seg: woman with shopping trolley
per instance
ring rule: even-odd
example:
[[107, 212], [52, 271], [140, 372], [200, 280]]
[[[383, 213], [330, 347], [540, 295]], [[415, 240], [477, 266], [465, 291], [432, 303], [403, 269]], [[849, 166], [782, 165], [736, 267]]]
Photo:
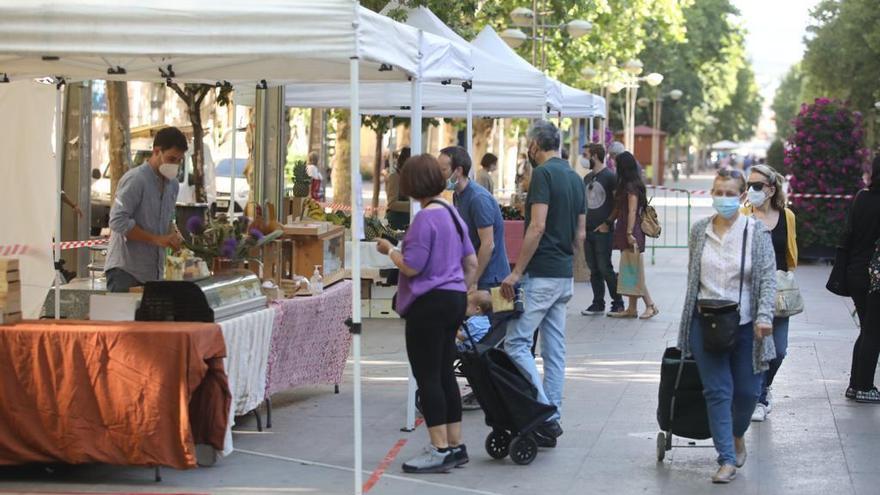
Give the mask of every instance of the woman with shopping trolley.
[[776, 287], [776, 261], [770, 233], [762, 223], [740, 214], [742, 198], [746, 190], [746, 179], [740, 171], [722, 169], [716, 177], [712, 189], [713, 204], [716, 214], [695, 224], [690, 233], [689, 246], [690, 256], [687, 291], [681, 322], [678, 345], [684, 355], [692, 354], [697, 364], [703, 388], [714, 446], [718, 454], [719, 469], [711, 478], [714, 483], [728, 483], [735, 478], [737, 469], [745, 464], [747, 455], [744, 437], [762, 389], [763, 375], [776, 355], [772, 337]]

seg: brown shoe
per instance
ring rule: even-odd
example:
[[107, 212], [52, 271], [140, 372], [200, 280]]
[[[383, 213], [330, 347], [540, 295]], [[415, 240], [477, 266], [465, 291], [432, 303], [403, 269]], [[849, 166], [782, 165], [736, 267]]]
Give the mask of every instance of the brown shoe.
[[736, 467], [729, 464], [725, 464], [720, 467], [716, 473], [716, 474], [711, 477], [712, 483], [719, 484], [727, 484], [734, 480], [736, 476]]

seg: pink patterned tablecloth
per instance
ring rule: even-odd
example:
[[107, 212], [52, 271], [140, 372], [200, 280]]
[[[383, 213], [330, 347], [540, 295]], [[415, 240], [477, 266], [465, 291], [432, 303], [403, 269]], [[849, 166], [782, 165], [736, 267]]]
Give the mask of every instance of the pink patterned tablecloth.
[[275, 324], [269, 353], [266, 386], [267, 397], [275, 393], [304, 385], [329, 384], [339, 384], [342, 378], [351, 343], [351, 336], [345, 322], [351, 315], [352, 281], [344, 280], [328, 288], [319, 296], [299, 297], [272, 302], [276, 311]]

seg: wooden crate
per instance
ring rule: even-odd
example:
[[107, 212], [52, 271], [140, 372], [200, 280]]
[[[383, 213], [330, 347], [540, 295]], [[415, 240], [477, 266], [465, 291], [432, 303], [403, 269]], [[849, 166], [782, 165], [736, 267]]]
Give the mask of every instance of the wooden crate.
[[311, 222], [297, 224], [285, 225], [281, 248], [281, 263], [286, 276], [300, 275], [310, 279], [316, 266], [320, 266], [323, 279], [323, 285], [327, 287], [345, 278], [344, 262], [345, 256], [344, 227], [324, 222]]

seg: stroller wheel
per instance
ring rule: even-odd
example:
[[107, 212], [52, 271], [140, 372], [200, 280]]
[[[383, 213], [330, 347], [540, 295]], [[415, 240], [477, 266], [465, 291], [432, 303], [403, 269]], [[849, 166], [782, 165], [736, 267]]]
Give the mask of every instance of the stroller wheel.
[[667, 448], [667, 439], [665, 433], [661, 431], [658, 433], [656, 441], [656, 447], [657, 461], [661, 463], [664, 459]]
[[507, 431], [501, 430], [493, 430], [487, 437], [485, 443], [485, 447], [488, 454], [495, 459], [504, 459], [509, 453], [510, 449], [511, 435]]
[[538, 446], [536, 440], [530, 435], [521, 435], [513, 439], [510, 444], [510, 457], [516, 464], [523, 465], [528, 465], [536, 458], [538, 451]]

